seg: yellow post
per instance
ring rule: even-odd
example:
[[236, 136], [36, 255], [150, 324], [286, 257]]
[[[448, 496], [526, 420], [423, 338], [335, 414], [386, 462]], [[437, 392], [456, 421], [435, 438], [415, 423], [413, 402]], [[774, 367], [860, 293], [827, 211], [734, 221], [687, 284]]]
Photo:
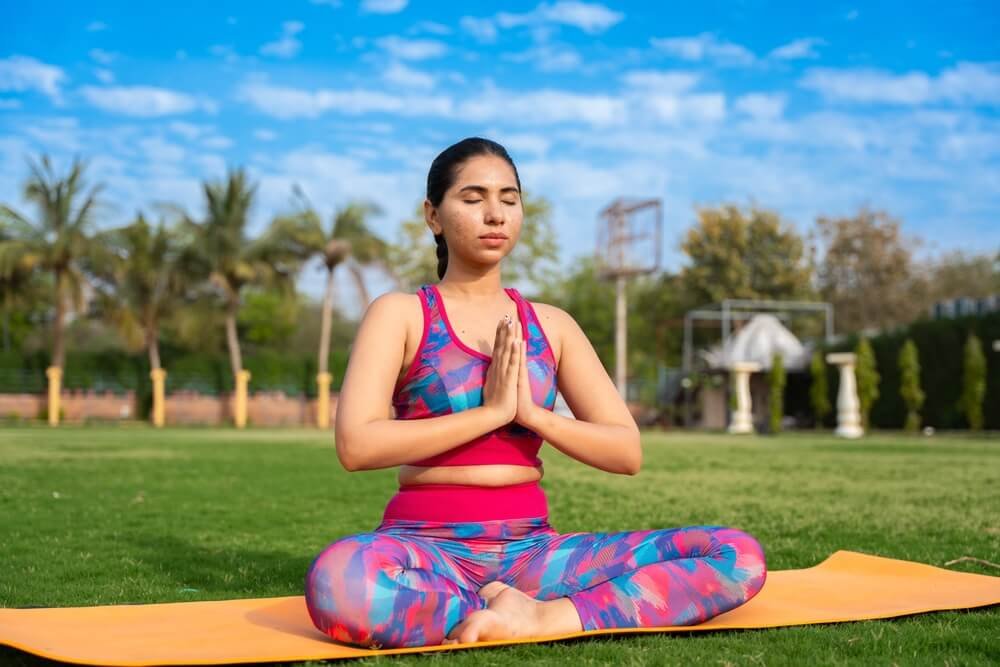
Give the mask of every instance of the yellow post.
[[317, 405], [317, 426], [322, 429], [327, 429], [329, 426], [329, 389], [332, 378], [331, 372], [322, 372], [317, 375], [318, 392]]
[[46, 373], [48, 380], [48, 422], [50, 426], [55, 426], [59, 424], [60, 403], [61, 393], [61, 384], [62, 368], [55, 366], [47, 367]]
[[152, 422], [155, 427], [163, 427], [165, 420], [165, 380], [166, 372], [161, 368], [151, 370], [150, 374], [153, 384]]
[[247, 420], [248, 384], [251, 375], [249, 371], [245, 370], [241, 370], [235, 375], [236, 386], [236, 390], [234, 412], [234, 417], [236, 428], [244, 428]]

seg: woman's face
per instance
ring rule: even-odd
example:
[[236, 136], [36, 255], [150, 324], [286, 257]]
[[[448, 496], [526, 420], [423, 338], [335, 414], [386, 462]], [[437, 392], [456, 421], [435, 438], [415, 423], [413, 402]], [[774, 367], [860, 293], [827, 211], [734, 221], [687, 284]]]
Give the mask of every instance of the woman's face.
[[[514, 171], [504, 159], [491, 155], [479, 155], [468, 159], [458, 167], [453, 184], [446, 192], [439, 206], [435, 208], [425, 201], [425, 218], [434, 234], [444, 233], [449, 252], [449, 262], [457, 255], [467, 262], [478, 264], [494, 264], [511, 252], [519, 237], [523, 218], [522, 203]], [[482, 238], [488, 235], [506, 237], [498, 239]]]

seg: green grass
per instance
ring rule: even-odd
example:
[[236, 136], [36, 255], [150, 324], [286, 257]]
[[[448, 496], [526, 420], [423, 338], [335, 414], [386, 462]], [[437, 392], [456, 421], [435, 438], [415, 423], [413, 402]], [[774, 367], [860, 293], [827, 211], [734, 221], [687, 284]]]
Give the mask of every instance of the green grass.
[[[304, 574], [314, 556], [337, 537], [373, 529], [395, 487], [394, 470], [347, 474], [337, 464], [331, 437], [307, 430], [153, 430], [145, 427], [65, 428], [0, 428], [0, 606], [75, 606], [300, 595]], [[637, 477], [615, 476], [585, 467], [547, 447], [543, 449], [552, 525], [560, 531], [595, 531], [710, 524], [733, 526], [751, 533], [764, 545], [769, 570], [811, 567], [839, 548], [939, 565], [965, 554], [1000, 563], [1000, 439], [948, 436], [916, 438], [880, 434], [849, 443], [824, 434], [755, 438], [649, 432], [644, 434], [645, 467]], [[362, 663], [480, 665], [532, 663], [724, 665], [899, 664], [967, 665], [994, 664], [1000, 654], [1000, 606], [980, 610], [923, 614], [898, 619], [747, 631], [633, 636], [366, 660]], [[22, 653], [0, 647], [0, 664], [46, 664]], [[997, 570], [966, 561], [951, 569], [996, 575]]]

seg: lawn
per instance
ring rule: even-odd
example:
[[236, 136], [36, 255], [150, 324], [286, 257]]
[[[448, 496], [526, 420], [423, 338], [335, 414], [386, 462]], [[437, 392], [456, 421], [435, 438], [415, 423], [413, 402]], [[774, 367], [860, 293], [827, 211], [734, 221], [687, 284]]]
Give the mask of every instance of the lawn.
[[[0, 606], [73, 606], [301, 595], [303, 576], [313, 557], [335, 538], [373, 529], [395, 487], [394, 470], [345, 473], [337, 463], [331, 436], [307, 430], [155, 429], [135, 427], [0, 428]], [[839, 548], [938, 565], [965, 555], [1000, 563], [1000, 438], [950, 436], [912, 437], [881, 433], [852, 443], [813, 433], [764, 437], [648, 432], [643, 435], [644, 468], [636, 477], [615, 476], [585, 467], [547, 447], [543, 449], [552, 525], [560, 531], [601, 531], [703, 524], [727, 525], [749, 532], [764, 545], [769, 570], [811, 567]], [[366, 660], [388, 664], [508, 665], [524, 663], [730, 665], [882, 664], [988, 665], [1000, 660], [1000, 605], [984, 610], [923, 614], [898, 619], [747, 631], [633, 636]], [[46, 663], [0, 646], [0, 664]], [[963, 561], [950, 569], [998, 576], [995, 568]]]

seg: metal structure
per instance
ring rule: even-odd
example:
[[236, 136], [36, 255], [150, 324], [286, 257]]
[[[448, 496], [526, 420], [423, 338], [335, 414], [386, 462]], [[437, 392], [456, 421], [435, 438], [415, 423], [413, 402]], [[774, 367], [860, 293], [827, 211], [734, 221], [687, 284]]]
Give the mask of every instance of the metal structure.
[[596, 253], [598, 276], [602, 279], [616, 279], [615, 340], [616, 361], [615, 366], [615, 384], [623, 400], [627, 399], [626, 340], [626, 281], [629, 277], [654, 272], [659, 268], [662, 233], [662, 204], [660, 199], [630, 200], [618, 198], [599, 213], [605, 224], [599, 226]]

